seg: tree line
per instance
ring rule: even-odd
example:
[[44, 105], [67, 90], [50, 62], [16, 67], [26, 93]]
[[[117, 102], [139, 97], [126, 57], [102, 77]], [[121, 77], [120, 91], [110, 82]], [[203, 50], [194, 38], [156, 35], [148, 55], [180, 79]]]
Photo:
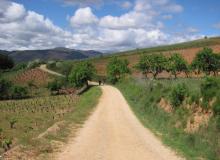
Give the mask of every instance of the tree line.
[[[154, 78], [157, 78], [158, 74], [164, 71], [168, 72], [176, 78], [181, 73], [185, 73], [187, 78], [191, 72], [199, 73], [204, 73], [207, 75], [217, 75], [220, 70], [220, 55], [213, 52], [212, 48], [205, 48], [198, 52], [193, 60], [191, 64], [188, 64], [181, 54], [175, 53], [169, 56], [165, 56], [164, 54], [149, 54], [140, 56], [139, 62], [134, 67], [139, 70], [147, 77], [148, 74], [152, 74]], [[77, 65], [70, 73], [68, 77], [69, 80], [74, 86], [79, 87], [87, 83], [87, 81], [92, 79], [96, 73], [96, 69], [90, 62], [86, 61], [87, 62], [82, 62]], [[113, 84], [119, 81], [125, 74], [129, 74], [131, 72], [128, 66], [129, 64], [126, 59], [121, 59], [114, 57], [108, 62], [106, 71], [107, 73], [107, 78], [108, 82], [113, 83]]]
[[212, 74], [217, 75], [219, 70], [220, 70], [220, 55], [213, 52], [214, 51], [210, 48], [204, 48], [204, 49], [198, 52], [193, 60], [191, 64], [188, 64], [181, 54], [177, 53], [172, 54], [170, 57], [166, 57], [165, 55], [161, 54], [156, 54], [142, 55], [138, 63], [135, 67], [139, 70], [146, 76], [150, 73], [152, 74], [154, 78], [156, 78], [158, 74], [164, 71], [168, 72], [176, 78], [178, 74], [182, 73], [184, 72], [187, 78], [188, 77], [190, 72], [194, 72], [199, 74], [203, 72], [207, 75], [211, 75]]

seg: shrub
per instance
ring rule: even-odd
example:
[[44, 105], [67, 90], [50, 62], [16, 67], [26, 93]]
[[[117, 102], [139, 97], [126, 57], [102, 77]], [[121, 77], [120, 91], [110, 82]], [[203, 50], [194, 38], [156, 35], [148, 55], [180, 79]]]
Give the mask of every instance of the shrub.
[[31, 61], [27, 64], [27, 68], [31, 69], [34, 68], [38, 67], [38, 66], [43, 62], [38, 59], [37, 59], [33, 61]]
[[9, 97], [10, 91], [10, 87], [11, 89], [12, 83], [9, 81], [4, 79], [0, 79], [0, 100], [3, 99], [8, 99]]
[[9, 122], [10, 124], [10, 128], [13, 129], [15, 124], [17, 123], [17, 119], [13, 118], [12, 119], [11, 118]]
[[192, 93], [191, 92], [189, 102], [190, 104], [194, 103], [198, 105], [199, 103], [200, 97], [200, 93], [196, 92]]
[[15, 65], [12, 70], [14, 71], [18, 71], [26, 68], [27, 67], [27, 63], [20, 63], [16, 65]]
[[47, 87], [51, 92], [52, 94], [56, 94], [61, 88], [67, 86], [67, 82], [65, 78], [56, 78], [58, 79], [53, 80], [55, 81], [49, 82]]
[[204, 101], [208, 102], [209, 101], [216, 96], [218, 91], [219, 91], [220, 87], [219, 80], [217, 78], [211, 77], [206, 77], [202, 84], [201, 85], [201, 93], [203, 97]]
[[219, 131], [220, 129], [220, 116], [218, 116], [216, 120], [216, 127]]
[[4, 148], [5, 152], [9, 150], [10, 149], [12, 144], [12, 140], [10, 139], [3, 139], [2, 144], [1, 143], [3, 150]]
[[220, 96], [218, 96], [216, 101], [213, 106], [213, 111], [215, 115], [220, 115]]
[[12, 86], [11, 89], [11, 97], [14, 99], [19, 99], [26, 98], [28, 93], [28, 92], [26, 87], [18, 86], [14, 85], [16, 86]]
[[175, 107], [176, 107], [180, 106], [187, 96], [188, 94], [188, 90], [185, 84], [183, 83], [181, 84], [176, 85], [173, 89], [172, 89], [170, 97], [172, 106]]

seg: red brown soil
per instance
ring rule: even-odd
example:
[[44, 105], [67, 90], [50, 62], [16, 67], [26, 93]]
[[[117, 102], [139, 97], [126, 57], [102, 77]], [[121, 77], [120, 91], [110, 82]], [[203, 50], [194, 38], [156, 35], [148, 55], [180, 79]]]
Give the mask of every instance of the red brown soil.
[[168, 101], [163, 98], [162, 97], [159, 103], [159, 107], [161, 107], [165, 112], [170, 113], [171, 113], [173, 109], [172, 108], [171, 104], [168, 102], [170, 101]]
[[32, 83], [35, 85], [39, 86], [44, 85], [46, 85], [48, 82], [50, 77], [49, 77], [48, 73], [45, 72], [37, 68], [33, 69], [32, 69], [22, 72], [24, 73], [19, 74], [14, 78], [13, 82], [20, 84], [27, 84], [31, 82]]
[[[198, 52], [204, 48], [202, 47], [196, 47], [198, 48], [181, 49], [172, 51], [160, 52], [162, 53], [169, 56], [171, 54], [175, 53], [179, 53], [185, 58], [188, 63], [191, 63], [192, 61], [195, 57]], [[94, 63], [98, 72], [98, 74], [102, 75], [106, 75], [106, 68], [108, 61], [108, 59], [102, 59], [95, 62]], [[129, 54], [131, 55], [126, 55], [121, 57], [124, 58], [128, 60], [129, 62], [129, 66], [133, 71], [133, 66], [138, 63], [140, 56], [140, 54]], [[209, 46], [209, 48], [212, 48], [215, 53], [220, 53], [220, 45], [212, 45], [214, 46]], [[160, 77], [166, 77], [170, 76], [166, 73], [163, 73], [158, 76]], [[133, 76], [139, 76], [139, 73], [141, 72], [134, 71]], [[181, 74], [180, 77], [185, 77], [185, 75], [183, 74]], [[196, 76], [198, 75], [194, 75], [192, 76]]]
[[205, 111], [207, 110], [204, 110], [200, 107], [198, 107], [198, 109], [197, 107], [195, 111], [194, 109], [194, 112], [191, 117], [188, 118], [187, 125], [185, 129], [185, 132], [190, 133], [192, 133], [198, 131], [198, 130], [202, 125], [207, 126], [210, 118], [212, 117], [213, 113], [211, 110]]

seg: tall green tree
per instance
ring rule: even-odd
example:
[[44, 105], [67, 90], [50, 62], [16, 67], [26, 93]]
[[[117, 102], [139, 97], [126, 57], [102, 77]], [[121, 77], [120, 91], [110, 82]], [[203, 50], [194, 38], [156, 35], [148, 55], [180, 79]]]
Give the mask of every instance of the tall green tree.
[[117, 57], [115, 57], [111, 59], [107, 66], [107, 74], [108, 78], [111, 83], [115, 83], [123, 76], [127, 73], [130, 73], [130, 71], [128, 67], [128, 61], [124, 59], [124, 60], [116, 58]]
[[87, 85], [88, 87], [88, 82], [90, 79], [91, 81], [94, 75], [95, 75], [96, 71], [95, 67], [89, 62], [85, 61], [87, 62], [81, 62], [75, 66], [73, 68], [68, 77], [69, 82], [75, 86], [76, 87], [82, 87], [83, 85]]
[[187, 75], [185, 76], [188, 76], [189, 69], [188, 65], [186, 61], [180, 54], [176, 53], [174, 54], [172, 54], [167, 64], [167, 69], [170, 73], [171, 72], [172, 75], [174, 75], [175, 79], [179, 73], [183, 72]]
[[218, 55], [214, 54], [212, 49], [210, 48], [204, 48], [204, 49], [198, 52], [191, 65], [193, 69], [199, 71], [197, 72], [201, 72], [201, 71], [207, 74], [207, 76], [208, 74], [209, 76], [212, 71], [215, 75], [216, 73], [219, 69], [219, 61], [220, 63]]
[[154, 79], [156, 79], [157, 75], [163, 71], [166, 70], [167, 63], [168, 61], [166, 57], [162, 54], [154, 54], [150, 55], [150, 67], [149, 72], [153, 74]]
[[149, 73], [151, 65], [150, 56], [146, 55], [142, 55], [140, 58], [138, 63], [135, 67], [142, 72], [143, 75], [147, 77], [148, 72]]

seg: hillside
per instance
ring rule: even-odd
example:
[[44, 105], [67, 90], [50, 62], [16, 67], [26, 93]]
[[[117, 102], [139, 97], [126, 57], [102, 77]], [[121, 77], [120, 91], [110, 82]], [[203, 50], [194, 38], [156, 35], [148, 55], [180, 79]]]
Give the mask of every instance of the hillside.
[[86, 51], [70, 49], [66, 48], [53, 48], [55, 49], [37, 50], [33, 50], [15, 51], [10, 51], [12, 52], [6, 51], [2, 51], [1, 49], [0, 53], [9, 55], [17, 62], [24, 62], [31, 61], [36, 59], [45, 60], [67, 60], [84, 59], [94, 57], [102, 55], [102, 53], [100, 52], [95, 51], [91, 50]]
[[124, 58], [128, 60], [130, 64], [130, 66], [132, 66], [138, 62], [140, 55], [145, 54], [158, 53], [171, 54], [176, 52], [182, 54], [185, 59], [190, 63], [195, 56], [197, 52], [205, 47], [209, 47], [213, 49], [214, 51], [215, 52], [220, 53], [220, 37], [212, 37], [214, 38], [203, 39], [187, 42], [175, 44], [170, 45], [147, 48], [132, 50], [124, 52], [115, 53], [111, 55], [106, 56], [92, 59], [93, 64], [95, 65], [97, 69], [99, 74], [104, 75], [106, 69], [106, 65], [108, 61], [112, 56], [116, 56], [120, 58]]

